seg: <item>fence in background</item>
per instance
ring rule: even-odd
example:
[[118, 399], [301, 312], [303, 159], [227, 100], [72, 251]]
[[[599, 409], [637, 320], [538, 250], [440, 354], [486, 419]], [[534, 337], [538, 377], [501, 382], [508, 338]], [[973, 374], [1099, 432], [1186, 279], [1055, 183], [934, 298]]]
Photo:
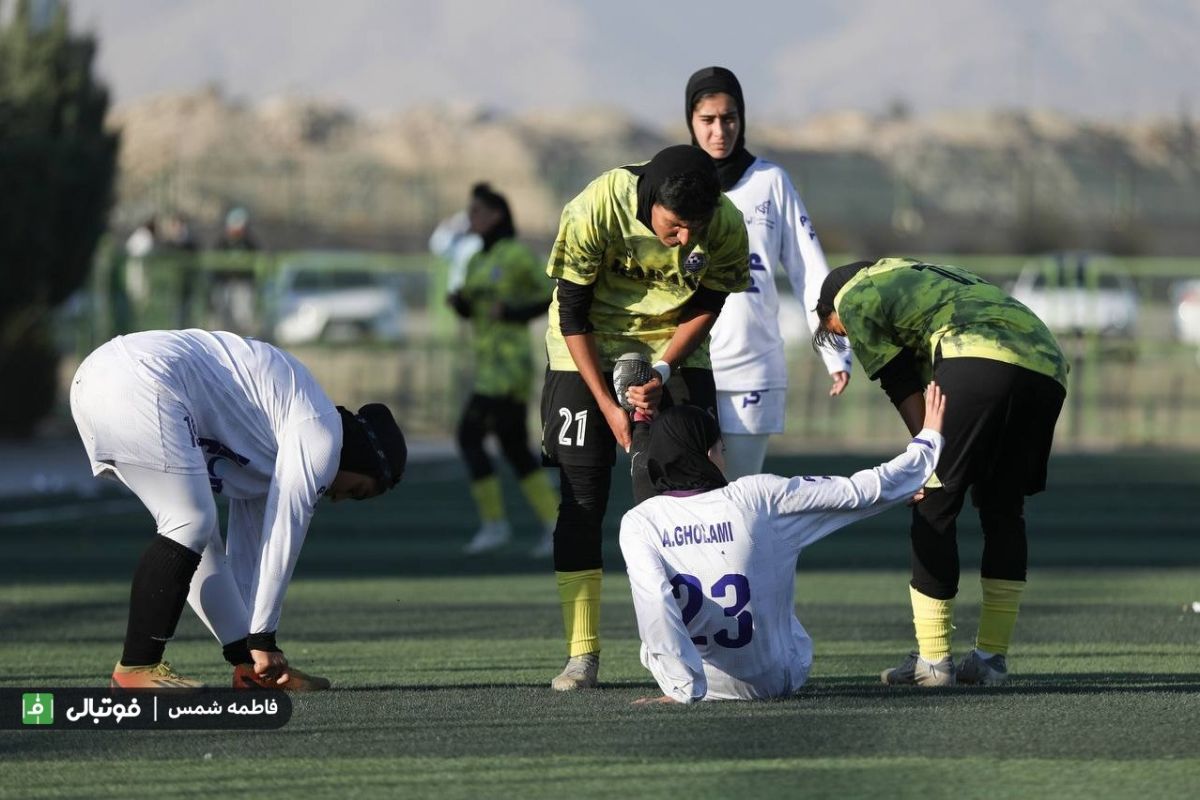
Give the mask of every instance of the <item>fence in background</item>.
[[[1058, 429], [1058, 444], [1064, 448], [1170, 447], [1200, 449], [1200, 349], [1175, 340], [1171, 323], [1170, 287], [1183, 279], [1200, 277], [1200, 260], [1131, 259], [1120, 262], [1137, 288], [1140, 314], [1136, 337], [1115, 342], [1092, 335], [1059, 337], [1072, 360], [1069, 396]], [[375, 400], [390, 403], [413, 436], [449, 437], [469, 385], [469, 349], [464, 344], [468, 332], [443, 304], [445, 270], [430, 257], [330, 253], [328, 270], [344, 269], [348, 257], [356, 270], [369, 269], [388, 275], [405, 311], [404, 331], [398, 340], [299, 341], [287, 345], [313, 372], [335, 401], [346, 406]], [[115, 333], [157, 328], [192, 327], [223, 328], [271, 340], [278, 313], [280, 271], [296, 254], [204, 254], [155, 255], [135, 264], [115, 256], [100, 260], [90, 288], [65, 307], [60, 328], [64, 382], [82, 356]], [[900, 420], [879, 388], [858, 371], [843, 398], [828, 398], [828, 378], [802, 336], [791, 339], [787, 431], [775, 445], [787, 449], [892, 449], [904, 435]], [[962, 264], [1001, 284], [1009, 282], [1029, 259], [1018, 257], [939, 257], [930, 259]], [[221, 308], [221, 291], [232, 276], [250, 288], [249, 326], [239, 328], [229, 308]], [[531, 353], [541, 358], [543, 323], [531, 328]]]

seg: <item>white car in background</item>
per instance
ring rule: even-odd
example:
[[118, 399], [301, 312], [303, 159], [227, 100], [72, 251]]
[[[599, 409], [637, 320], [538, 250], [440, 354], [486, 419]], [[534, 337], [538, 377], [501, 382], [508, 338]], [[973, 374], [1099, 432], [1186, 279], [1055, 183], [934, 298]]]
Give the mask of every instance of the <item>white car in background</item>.
[[370, 258], [359, 254], [330, 252], [304, 254], [284, 260], [270, 285], [272, 316], [271, 334], [276, 342], [285, 346], [317, 342], [400, 341], [405, 334], [405, 310], [397, 274], [370, 266]]
[[1026, 264], [1012, 288], [1011, 294], [1043, 320], [1053, 333], [1069, 335], [1097, 335], [1106, 339], [1133, 339], [1136, 334], [1139, 305], [1138, 291], [1130, 275], [1112, 260], [1099, 255], [1075, 252], [1063, 252], [1042, 257]]

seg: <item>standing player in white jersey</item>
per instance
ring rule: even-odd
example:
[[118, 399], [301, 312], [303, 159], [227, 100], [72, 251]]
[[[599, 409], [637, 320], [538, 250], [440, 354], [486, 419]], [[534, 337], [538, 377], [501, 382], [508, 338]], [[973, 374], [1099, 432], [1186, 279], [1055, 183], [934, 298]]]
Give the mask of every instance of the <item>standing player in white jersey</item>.
[[794, 694], [806, 681], [812, 661], [812, 641], [794, 613], [795, 568], [801, 550], [836, 530], [915, 496], [931, 475], [944, 443], [940, 433], [946, 401], [935, 383], [926, 390], [924, 427], [900, 456], [849, 477], [783, 477], [765, 474], [745, 477], [727, 484], [721, 470], [721, 437], [716, 422], [699, 409], [683, 406], [663, 411], [650, 428], [647, 467], [659, 495], [636, 506], [622, 518], [620, 544], [629, 575], [641, 642], [641, 659], [664, 693], [659, 697], [642, 698], [638, 703], [688, 703], [700, 700], [765, 699]]
[[[178, 674], [162, 659], [167, 641], [172, 638], [186, 600], [217, 638], [234, 670], [234, 688], [276, 687], [296, 691], [325, 689], [330, 682], [292, 668], [275, 641], [283, 600], [318, 500], [365, 499], [389, 490], [402, 478], [407, 452], [404, 438], [389, 410], [380, 404], [365, 405], [355, 414], [333, 404], [309, 372], [296, 358], [270, 345], [223, 332], [186, 330], [145, 332], [114, 338], [87, 357], [77, 371], [71, 389], [72, 412], [95, 475], [119, 480], [132, 490], [156, 519], [157, 531], [134, 571], [124, 652], [112, 675], [112, 686], [127, 689], [184, 688], [202, 685]], [[223, 547], [214, 493], [230, 498], [226, 542]]]
[[[729, 297], [711, 333], [710, 349], [716, 386], [719, 418], [726, 449], [726, 474], [732, 479], [761, 472], [770, 434], [783, 432], [788, 378], [785, 351], [778, 320], [779, 299], [775, 279], [781, 269], [786, 272], [796, 298], [802, 302], [810, 331], [818, 330], [815, 307], [828, 266], [808, 213], [787, 174], [779, 166], [749, 153], [745, 146], [745, 106], [741, 87], [734, 73], [723, 67], [707, 67], [691, 75], [686, 88], [686, 115], [693, 142], [716, 160], [722, 190], [743, 213], [749, 237], [751, 288]], [[830, 396], [840, 396], [850, 379], [851, 359], [849, 351], [826, 347], [820, 354], [833, 380]]]

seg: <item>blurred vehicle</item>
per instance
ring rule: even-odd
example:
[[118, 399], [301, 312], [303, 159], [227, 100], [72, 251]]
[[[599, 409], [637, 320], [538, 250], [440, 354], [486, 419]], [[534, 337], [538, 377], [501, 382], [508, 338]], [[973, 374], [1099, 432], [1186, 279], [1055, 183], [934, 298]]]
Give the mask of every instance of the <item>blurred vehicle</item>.
[[271, 335], [276, 342], [287, 345], [317, 342], [398, 341], [404, 338], [406, 316], [397, 275], [373, 266], [370, 256], [352, 253], [319, 252], [300, 254], [286, 259], [269, 285], [271, 316]]
[[1171, 304], [1173, 311], [1173, 328], [1176, 339], [1185, 343], [1200, 345], [1200, 279], [1191, 279], [1175, 283], [1171, 288]]
[[1041, 318], [1055, 334], [1096, 335], [1108, 339], [1132, 339], [1136, 334], [1139, 303], [1138, 292], [1129, 274], [1112, 260], [1100, 255], [1075, 252], [1063, 252], [1049, 255], [1030, 262], [1022, 270], [1011, 291], [1013, 296]]

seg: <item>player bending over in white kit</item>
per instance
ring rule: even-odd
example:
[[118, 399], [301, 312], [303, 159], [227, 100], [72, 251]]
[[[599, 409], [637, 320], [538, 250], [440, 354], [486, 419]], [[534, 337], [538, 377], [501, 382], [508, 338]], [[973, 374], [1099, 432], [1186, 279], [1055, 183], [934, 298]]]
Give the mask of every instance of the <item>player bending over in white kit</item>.
[[658, 495], [629, 510], [621, 520], [620, 543], [629, 574], [641, 643], [641, 660], [656, 680], [664, 695], [639, 699], [638, 704], [730, 699], [766, 699], [792, 695], [806, 682], [812, 659], [812, 641], [793, 611], [797, 557], [804, 548], [845, 526], [915, 497], [933, 472], [943, 445], [941, 430], [946, 401], [935, 383], [926, 392], [924, 427], [897, 458], [849, 477], [752, 475], [727, 484], [722, 472], [722, 444], [716, 420], [699, 409], [683, 406], [667, 409], [652, 423], [646, 463]]
[[[300, 361], [271, 345], [220, 331], [147, 331], [115, 338], [88, 356], [77, 371], [71, 389], [72, 412], [95, 475], [117, 479], [131, 489], [156, 519], [157, 531], [134, 571], [124, 652], [111, 677], [112, 687], [129, 689], [190, 688], [203, 685], [176, 673], [163, 658], [166, 643], [173, 635], [186, 600], [222, 644], [226, 660], [234, 667], [234, 688], [274, 687], [292, 691], [328, 689], [329, 681], [292, 668], [275, 641], [283, 600], [318, 500], [365, 499], [389, 490], [402, 478], [407, 454], [404, 438], [388, 408], [372, 403], [354, 413], [333, 404]], [[230, 498], [226, 542], [222, 544], [214, 493]]]

